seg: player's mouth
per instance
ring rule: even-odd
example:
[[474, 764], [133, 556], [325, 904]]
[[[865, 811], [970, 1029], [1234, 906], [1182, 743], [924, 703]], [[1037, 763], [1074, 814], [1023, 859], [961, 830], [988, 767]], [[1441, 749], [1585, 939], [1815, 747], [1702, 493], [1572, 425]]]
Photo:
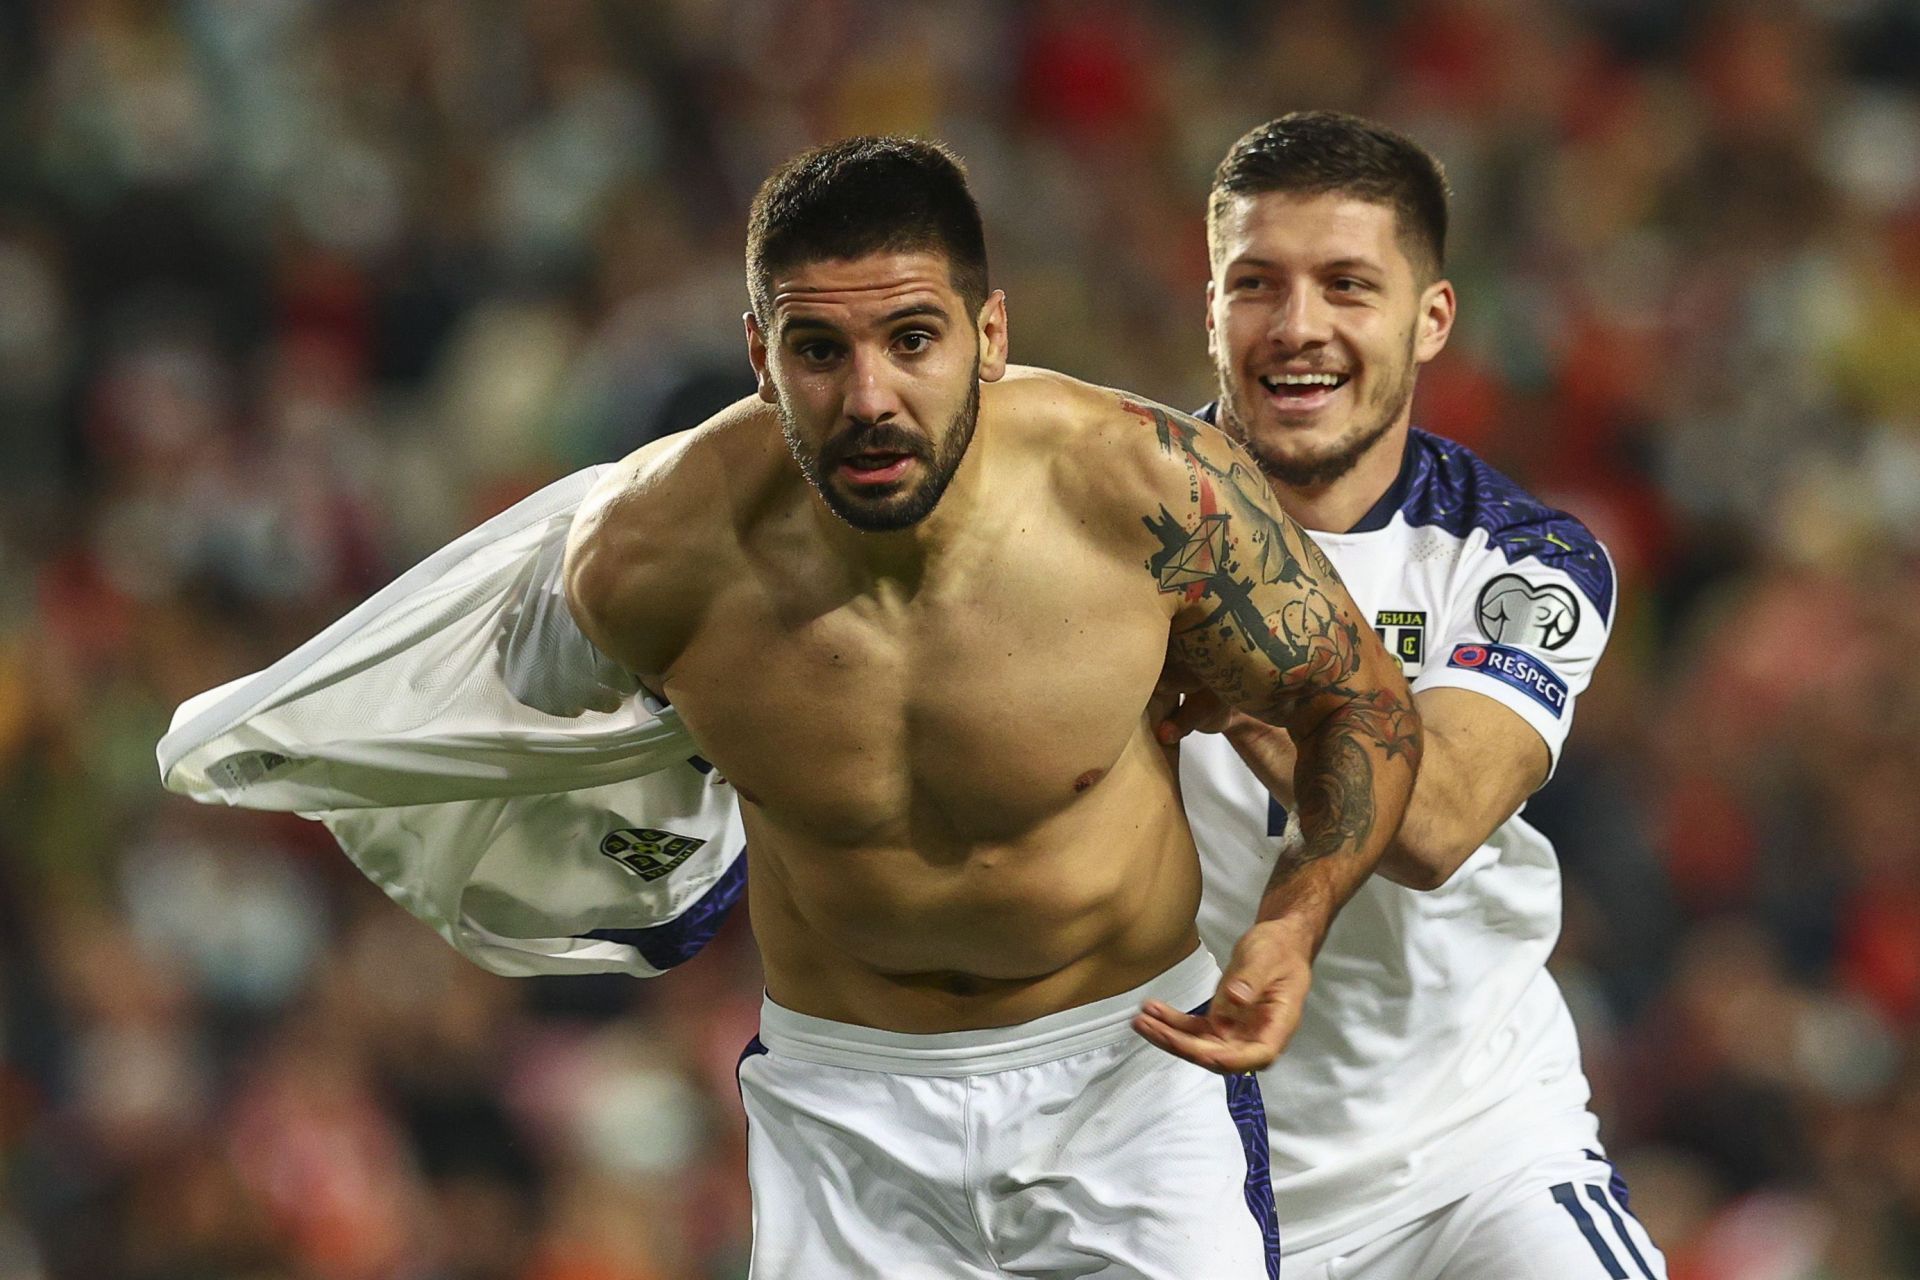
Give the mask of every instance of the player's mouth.
[[1258, 380], [1269, 402], [1285, 414], [1305, 414], [1314, 412], [1328, 404], [1350, 380], [1351, 374], [1338, 372], [1304, 371], [1262, 375]]
[[882, 485], [892, 483], [900, 479], [915, 460], [915, 456], [909, 453], [874, 451], [853, 454], [841, 461], [836, 468], [840, 475], [856, 485]]

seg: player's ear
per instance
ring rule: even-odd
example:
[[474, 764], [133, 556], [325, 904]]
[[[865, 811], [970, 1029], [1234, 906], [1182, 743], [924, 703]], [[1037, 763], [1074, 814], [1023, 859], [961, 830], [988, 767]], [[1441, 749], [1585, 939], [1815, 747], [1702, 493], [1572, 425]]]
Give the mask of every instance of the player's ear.
[[767, 345], [755, 313], [750, 310], [742, 315], [747, 339], [749, 360], [756, 379], [756, 391], [759, 398], [768, 403], [776, 403], [777, 397], [769, 372], [769, 355]]
[[1004, 374], [1008, 363], [1008, 327], [1005, 294], [1000, 290], [993, 290], [979, 311], [977, 322], [979, 345], [979, 376], [982, 381], [990, 382], [999, 380]]
[[1449, 281], [1441, 279], [1427, 286], [1422, 292], [1420, 309], [1416, 323], [1414, 358], [1416, 364], [1423, 364], [1433, 359], [1446, 345], [1457, 312], [1457, 298], [1453, 287]]
[[1209, 357], [1217, 362], [1218, 356], [1218, 336], [1214, 312], [1214, 304], [1216, 293], [1214, 281], [1209, 279], [1205, 288], [1205, 328], [1207, 339], [1207, 349]]

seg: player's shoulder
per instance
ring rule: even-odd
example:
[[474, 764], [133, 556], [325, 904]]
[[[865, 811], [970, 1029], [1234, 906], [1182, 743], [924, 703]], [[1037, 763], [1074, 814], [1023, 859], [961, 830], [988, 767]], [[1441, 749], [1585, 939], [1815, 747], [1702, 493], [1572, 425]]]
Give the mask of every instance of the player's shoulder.
[[638, 610], [658, 621], [691, 610], [712, 576], [685, 572], [688, 564], [711, 564], [736, 540], [730, 535], [739, 509], [752, 501], [757, 477], [771, 476], [782, 445], [774, 408], [753, 398], [736, 402], [697, 427], [654, 440], [607, 469], [576, 511], [565, 552], [568, 600], [596, 643], [623, 627], [626, 613]]
[[1478, 577], [1517, 571], [1563, 575], [1606, 619], [1613, 606], [1615, 585], [1613, 565], [1604, 545], [1580, 519], [1538, 498], [1462, 444], [1414, 428], [1409, 434], [1397, 514], [1410, 530], [1433, 529], [1459, 540], [1477, 562], [1472, 567]]
[[656, 439], [609, 467], [584, 500], [573, 524], [576, 540], [588, 537], [657, 539], [688, 531], [696, 535], [704, 522], [731, 512], [752, 489], [754, 476], [770, 473], [784, 455], [775, 408], [751, 396], [731, 404], [696, 427]]
[[1182, 412], [1132, 393], [1090, 383], [1048, 370], [1014, 367], [996, 387], [998, 417], [1021, 443], [1049, 463], [1063, 494], [1121, 514], [1129, 520], [1190, 492], [1192, 481], [1191, 459], [1197, 452], [1215, 456], [1223, 465], [1235, 449], [1230, 440], [1217, 429]]

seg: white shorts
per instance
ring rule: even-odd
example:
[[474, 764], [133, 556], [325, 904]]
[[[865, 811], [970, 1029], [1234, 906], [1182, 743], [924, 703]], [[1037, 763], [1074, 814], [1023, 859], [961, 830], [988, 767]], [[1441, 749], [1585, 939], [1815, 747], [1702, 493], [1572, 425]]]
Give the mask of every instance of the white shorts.
[[1626, 1183], [1600, 1152], [1589, 1150], [1546, 1157], [1459, 1200], [1360, 1244], [1350, 1239], [1315, 1248], [1288, 1260], [1287, 1280], [1667, 1280], [1664, 1258], [1629, 1209]]
[[1278, 1272], [1278, 1238], [1268, 1171], [1265, 1121], [1254, 1076], [1220, 1076], [1164, 1053], [1140, 1038], [1128, 1025], [1146, 997], [1191, 1010], [1210, 999], [1220, 976], [1211, 955], [1203, 949], [1137, 990], [1013, 1027], [934, 1035], [899, 1034], [806, 1017], [766, 1001], [761, 1030], [740, 1061], [754, 1221], [752, 1280], [956, 1280], [1067, 1276], [1119, 1280], [1274, 1280]]

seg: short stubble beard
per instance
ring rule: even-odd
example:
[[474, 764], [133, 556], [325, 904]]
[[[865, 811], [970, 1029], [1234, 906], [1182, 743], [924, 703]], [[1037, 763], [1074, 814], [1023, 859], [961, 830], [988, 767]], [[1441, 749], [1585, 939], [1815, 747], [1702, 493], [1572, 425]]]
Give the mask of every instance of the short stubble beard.
[[900, 531], [920, 523], [937, 507], [967, 453], [977, 425], [980, 402], [980, 382], [976, 372], [966, 400], [937, 439], [929, 456], [920, 441], [883, 424], [855, 432], [839, 452], [843, 457], [876, 447], [909, 454], [926, 466], [928, 474], [915, 489], [874, 502], [852, 500], [829, 482], [838, 460], [823, 466], [823, 454], [809, 453], [783, 400], [775, 403], [788, 449], [802, 472], [832, 513], [860, 532], [881, 533]]
[[1416, 371], [1414, 359], [1415, 333], [1409, 329], [1405, 359], [1397, 376], [1370, 399], [1379, 410], [1377, 416], [1365, 418], [1321, 456], [1303, 459], [1283, 457], [1277, 450], [1264, 447], [1246, 426], [1251, 416], [1243, 412], [1237, 392], [1237, 381], [1224, 366], [1217, 369], [1220, 393], [1220, 427], [1245, 447], [1268, 477], [1288, 488], [1311, 491], [1321, 489], [1346, 475], [1398, 421], [1413, 396]]

